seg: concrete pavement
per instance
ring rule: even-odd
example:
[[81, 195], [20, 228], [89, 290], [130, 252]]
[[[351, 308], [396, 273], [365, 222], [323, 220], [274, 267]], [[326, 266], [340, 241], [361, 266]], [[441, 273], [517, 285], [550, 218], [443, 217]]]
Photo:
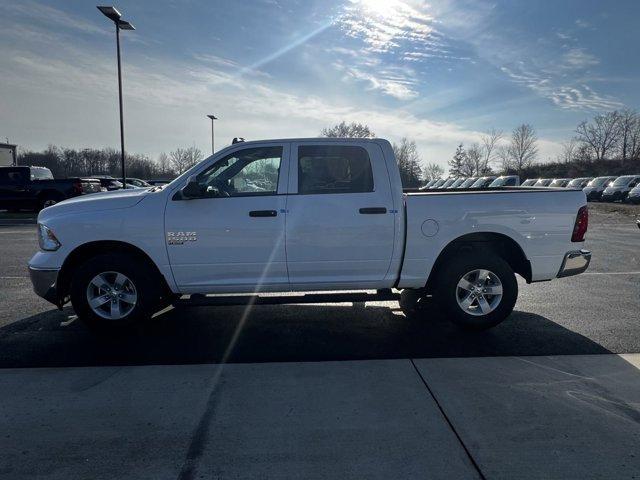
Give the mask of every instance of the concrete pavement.
[[640, 355], [594, 355], [586, 356], [395, 360], [209, 365], [102, 367], [0, 370], [1, 411], [0, 416], [0, 479], [137, 478], [171, 479], [216, 478], [448, 478], [562, 478], [638, 478], [640, 474], [640, 369]]

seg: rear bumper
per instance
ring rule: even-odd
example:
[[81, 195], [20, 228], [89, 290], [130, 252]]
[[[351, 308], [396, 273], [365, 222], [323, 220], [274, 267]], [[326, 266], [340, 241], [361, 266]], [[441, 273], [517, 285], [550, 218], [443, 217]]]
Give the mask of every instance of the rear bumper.
[[591, 252], [587, 250], [581, 249], [582, 250], [571, 251], [566, 253], [561, 267], [557, 276], [558, 278], [576, 275], [584, 272], [589, 266], [591, 258]]
[[59, 270], [55, 269], [37, 269], [29, 266], [29, 273], [34, 291], [37, 295], [56, 305], [58, 304], [57, 289], [56, 287]]

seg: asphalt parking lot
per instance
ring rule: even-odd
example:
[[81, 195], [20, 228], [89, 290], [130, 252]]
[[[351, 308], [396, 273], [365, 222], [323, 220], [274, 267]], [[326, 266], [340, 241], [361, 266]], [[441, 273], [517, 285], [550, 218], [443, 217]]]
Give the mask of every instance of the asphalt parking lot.
[[513, 317], [488, 332], [469, 334], [455, 329], [434, 307], [421, 318], [407, 318], [394, 302], [354, 304], [170, 308], [128, 336], [108, 339], [93, 336], [74, 316], [70, 306], [61, 312], [33, 294], [24, 265], [37, 247], [33, 225], [0, 226], [0, 441], [0, 478], [317, 478], [640, 478], [640, 408], [640, 232], [631, 216], [593, 212], [586, 246], [593, 251], [593, 262], [585, 275], [522, 287]]

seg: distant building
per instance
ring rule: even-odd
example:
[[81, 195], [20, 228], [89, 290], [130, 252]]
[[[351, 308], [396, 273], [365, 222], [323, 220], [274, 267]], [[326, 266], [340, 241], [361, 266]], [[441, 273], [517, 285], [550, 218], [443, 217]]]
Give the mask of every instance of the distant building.
[[17, 145], [5, 143], [0, 143], [0, 166], [11, 166], [16, 165], [17, 161]]

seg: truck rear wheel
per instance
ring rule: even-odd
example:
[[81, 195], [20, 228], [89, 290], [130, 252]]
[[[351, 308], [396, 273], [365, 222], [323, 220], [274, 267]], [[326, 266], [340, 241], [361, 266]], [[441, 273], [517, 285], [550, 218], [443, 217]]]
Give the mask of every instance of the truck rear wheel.
[[38, 204], [39, 210], [52, 206], [61, 201], [64, 200], [64, 197], [58, 194], [52, 193], [46, 193], [40, 197]]
[[436, 299], [448, 318], [457, 325], [466, 329], [475, 330], [482, 330], [490, 328], [500, 323], [510, 315], [516, 302], [518, 293], [518, 285], [513, 270], [505, 260], [490, 251], [474, 249], [457, 255], [438, 274], [436, 285]]
[[159, 303], [160, 295], [156, 274], [146, 262], [141, 261], [133, 255], [116, 253], [98, 255], [89, 259], [78, 268], [73, 277], [71, 288], [71, 302], [76, 313], [82, 321], [92, 328], [113, 330], [128, 326], [136, 322], [149, 318], [154, 312]]

